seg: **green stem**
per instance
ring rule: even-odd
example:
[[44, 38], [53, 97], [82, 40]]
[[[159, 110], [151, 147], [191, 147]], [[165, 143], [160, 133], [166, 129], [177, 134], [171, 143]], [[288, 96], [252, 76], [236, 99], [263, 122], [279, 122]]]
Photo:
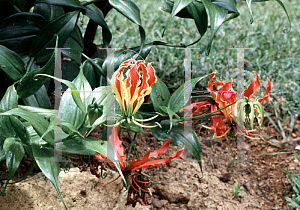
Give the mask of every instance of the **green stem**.
[[26, 73], [28, 73], [33, 63], [34, 59], [34, 57], [31, 57], [29, 61], [27, 66]]
[[220, 109], [219, 109], [216, 111], [206, 114], [198, 116], [192, 117], [183, 117], [185, 118], [181, 120], [183, 121], [188, 119], [192, 119], [195, 120], [205, 118], [211, 116], [213, 114], [215, 114], [220, 111], [227, 108], [236, 103], [236, 101], [232, 103]]
[[134, 146], [134, 142], [131, 138], [131, 136], [129, 130], [127, 130], [129, 136], [130, 142], [131, 140], [131, 145], [130, 145], [126, 160], [126, 169], [129, 165], [128, 164], [130, 158], [130, 154], [133, 146]]

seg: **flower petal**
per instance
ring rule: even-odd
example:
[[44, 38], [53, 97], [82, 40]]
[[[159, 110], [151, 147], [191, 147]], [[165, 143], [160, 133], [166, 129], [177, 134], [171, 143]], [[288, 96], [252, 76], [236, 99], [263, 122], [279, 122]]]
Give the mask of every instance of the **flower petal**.
[[148, 149], [148, 151], [144, 156], [144, 157], [136, 159], [133, 159], [129, 161], [129, 166], [127, 170], [130, 171], [134, 171], [144, 167], [153, 166], [166, 163], [170, 160], [176, 157], [178, 157], [182, 154], [184, 149], [177, 152], [171, 156], [167, 158], [158, 160], [149, 161], [150, 158], [157, 158], [159, 154], [165, 154], [166, 151], [168, 147], [171, 142], [171, 138], [170, 138], [164, 142], [162, 146], [159, 150], [155, 150], [154, 152], [150, 153], [150, 149]]
[[252, 82], [244, 92], [244, 96], [248, 98], [249, 99], [253, 98], [255, 93], [260, 89], [260, 84], [259, 77], [256, 71], [253, 72], [256, 74], [256, 79], [255, 81], [253, 77], [250, 78], [252, 78]]
[[258, 99], [258, 103], [259, 101], [261, 103], [263, 101], [267, 101], [269, 97], [269, 91], [271, 91], [271, 83], [268, 77], [268, 83], [264, 96], [262, 98]]

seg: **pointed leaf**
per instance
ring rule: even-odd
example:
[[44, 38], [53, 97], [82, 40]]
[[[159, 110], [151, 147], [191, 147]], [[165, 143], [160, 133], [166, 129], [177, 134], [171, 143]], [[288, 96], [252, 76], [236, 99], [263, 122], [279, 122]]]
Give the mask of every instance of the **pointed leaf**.
[[42, 85], [42, 86], [37, 92], [30, 96], [26, 98], [23, 98], [23, 100], [24, 104], [30, 106], [43, 108], [50, 109], [51, 107], [51, 105], [50, 100], [48, 96], [47, 91], [44, 85]]
[[85, 112], [85, 108], [80, 96], [80, 93], [78, 91], [76, 86], [71, 82], [70, 81], [58, 78], [45, 74], [38, 74], [38, 76], [42, 76], [51, 78], [56, 80], [66, 85], [70, 88], [70, 91], [72, 95], [74, 101], [79, 108], [82, 112]]
[[[14, 109], [1, 113], [0, 114], [0, 115], [5, 116], [17, 116], [22, 118], [29, 122], [33, 127], [36, 132], [37, 132], [39, 136], [42, 136], [45, 132], [49, 126], [49, 122], [42, 117], [35, 113], [30, 112], [19, 108], [14, 108]], [[44, 140], [51, 144], [53, 144], [54, 139], [54, 135], [53, 132], [48, 134], [44, 137]]]
[[82, 6], [79, 0], [37, 0], [33, 3], [37, 4], [38, 3], [44, 3], [52, 5], [63, 6], [70, 7], [78, 9], [84, 9], [86, 8]]
[[19, 55], [5, 47], [1, 45], [0, 46], [0, 67], [9, 77], [15, 81], [19, 80], [25, 73], [25, 65], [22, 59]]
[[36, 93], [44, 84], [48, 78], [44, 77], [37, 77], [37, 74], [53, 74], [54, 70], [54, 52], [52, 52], [52, 56], [49, 60], [42, 68], [33, 70], [28, 73], [26, 73], [24, 77], [21, 79], [17, 88], [17, 92], [20, 98], [26, 98]]
[[58, 47], [63, 47], [63, 46], [71, 32], [72, 32], [75, 26], [79, 12], [80, 11], [74, 11], [66, 14], [52, 21], [43, 28], [36, 36], [32, 43], [30, 50], [30, 56], [32, 57], [36, 57], [36, 61], [37, 63], [41, 63], [46, 61], [51, 57], [52, 51], [46, 48], [54, 48], [56, 39], [55, 36], [56, 34], [58, 37]]
[[[5, 94], [1, 100], [0, 103], [0, 109], [7, 111], [17, 107], [18, 105], [18, 97], [15, 89], [13, 85], [7, 89]], [[4, 136], [5, 138], [14, 137], [15, 137], [16, 134], [12, 126], [13, 126], [9, 116], [0, 116], [0, 134]]]
[[171, 15], [170, 15], [169, 19], [168, 19], [163, 32], [162, 35], [163, 37], [166, 30], [168, 25], [172, 18], [177, 14], [183, 9], [188, 6], [188, 5], [194, 1], [195, 0], [174, 0], [174, 5], [172, 9]]
[[165, 83], [159, 78], [157, 78], [157, 82], [152, 85], [151, 87], [152, 89], [150, 94], [151, 100], [153, 104], [155, 111], [159, 112], [160, 110], [159, 106], [167, 106], [170, 98], [170, 93]]
[[87, 16], [97, 24], [101, 26], [102, 28], [103, 40], [104, 48], [108, 47], [109, 44], [112, 38], [112, 36], [111, 32], [106, 23], [104, 19], [104, 16], [101, 10], [93, 4], [90, 4], [86, 6], [85, 15]]
[[141, 38], [141, 51], [144, 47], [145, 39], [145, 31], [141, 24], [140, 11], [139, 9], [132, 1], [128, 0], [109, 0], [109, 2], [113, 8], [114, 8], [119, 12], [122, 14], [131, 21], [139, 26], [139, 30]]
[[19, 166], [20, 163], [24, 156], [25, 152], [23, 147], [21, 143], [15, 138], [7, 138], [4, 143], [3, 146], [3, 150], [5, 151], [6, 161], [6, 165], [8, 170], [8, 174], [7, 181], [5, 185], [3, 193], [4, 193], [5, 190], [10, 179], [12, 178], [16, 171]]
[[54, 155], [54, 147], [49, 145], [45, 141], [41, 140], [39, 136], [37, 135], [33, 135], [35, 136], [31, 136], [31, 142], [33, 154], [36, 162], [39, 167], [45, 176], [51, 181], [54, 186], [56, 190], [66, 209], [68, 209], [67, 208], [64, 202], [59, 189], [58, 177], [60, 172], [60, 167], [58, 163], [58, 161]]
[[71, 92], [70, 94], [71, 90], [70, 88], [66, 90], [61, 99], [59, 112], [60, 111], [62, 116], [62, 120], [68, 122], [74, 126], [78, 129], [79, 129], [85, 124], [87, 119], [86, 118], [87, 115], [86, 110], [86, 100], [88, 96], [92, 93], [92, 90], [88, 82], [84, 76], [81, 68], [80, 72], [76, 78], [74, 79], [72, 83], [73, 83], [80, 94], [80, 101], [83, 101], [83, 111], [78, 107], [76, 101], [75, 103]]
[[211, 2], [212, 1], [206, 0], [202, 0], [203, 3], [206, 8], [210, 18], [211, 34], [210, 40], [207, 47], [208, 53], [209, 54], [211, 47], [213, 39], [216, 33], [221, 25], [225, 20], [228, 13], [228, 10], [222, 7], [216, 5]]

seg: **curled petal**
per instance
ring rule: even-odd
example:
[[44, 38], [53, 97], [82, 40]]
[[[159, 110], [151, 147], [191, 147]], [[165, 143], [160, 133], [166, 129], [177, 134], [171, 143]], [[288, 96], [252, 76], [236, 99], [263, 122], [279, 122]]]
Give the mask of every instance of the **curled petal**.
[[271, 83], [268, 77], [268, 83], [264, 96], [262, 98], [258, 99], [258, 103], [259, 101], [261, 103], [263, 101], [267, 101], [269, 97], [269, 91], [271, 91]]
[[155, 150], [154, 152], [150, 153], [150, 148], [148, 151], [144, 156], [144, 157], [136, 159], [133, 159], [129, 161], [129, 167], [126, 169], [129, 171], [134, 171], [139, 169], [142, 168], [150, 166], [155, 166], [161, 164], [165, 164], [170, 160], [174, 158], [178, 157], [183, 153], [184, 149], [181, 150], [176, 152], [176, 153], [171, 156], [167, 158], [156, 160], [149, 161], [150, 158], [157, 158], [159, 154], [164, 154], [166, 151], [168, 147], [171, 142], [171, 138], [167, 139], [169, 140], [164, 141], [164, 142], [162, 146], [159, 150]]
[[253, 77], [250, 78], [252, 78], [252, 82], [244, 92], [244, 96], [248, 98], [249, 99], [253, 98], [255, 93], [260, 89], [260, 84], [259, 77], [256, 71], [253, 72], [256, 74], [256, 79], [255, 81]]

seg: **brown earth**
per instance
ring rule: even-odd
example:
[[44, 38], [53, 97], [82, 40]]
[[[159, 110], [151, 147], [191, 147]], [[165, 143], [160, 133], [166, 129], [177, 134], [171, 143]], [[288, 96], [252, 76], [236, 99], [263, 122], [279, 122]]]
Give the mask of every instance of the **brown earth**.
[[[234, 138], [226, 137], [212, 140], [212, 132], [198, 125], [194, 126], [202, 148], [202, 157], [203, 175], [198, 164], [194, 159], [182, 157], [175, 159], [164, 165], [143, 169], [143, 173], [149, 174], [151, 183], [150, 188], [152, 195], [146, 197], [151, 201], [151, 205], [147, 206], [136, 205], [136, 209], [253, 209], [284, 209], [288, 206], [280, 189], [286, 192], [291, 188], [286, 174], [279, 168], [285, 168], [290, 170], [299, 171], [299, 163], [289, 149], [298, 149], [298, 144], [300, 140], [300, 121], [297, 115], [290, 142], [285, 142], [266, 117], [263, 128], [260, 134], [264, 139], [255, 140], [251, 139], [245, 139], [245, 153], [246, 161], [238, 163], [232, 162], [236, 155], [236, 143]], [[62, 171], [60, 175], [60, 187], [62, 195], [69, 209], [85, 209], [89, 208], [108, 209], [133, 209], [129, 206], [125, 207], [127, 193], [123, 191], [115, 196], [121, 179], [105, 186], [99, 186], [100, 183], [106, 183], [117, 177], [117, 173], [108, 167], [107, 176], [104, 180], [97, 178], [88, 171], [80, 172], [78, 168], [73, 168], [67, 173]], [[22, 182], [8, 186], [5, 195], [0, 197], [0, 209], [6, 210], [11, 209], [63, 209], [63, 206], [52, 184], [36, 169], [34, 174]], [[150, 131], [146, 129], [143, 133], [137, 134], [136, 147], [140, 156], [145, 154], [149, 147], [152, 152], [163, 144], [151, 135]], [[28, 158], [24, 158], [13, 180], [17, 180], [24, 176], [30, 162]], [[165, 155], [159, 156], [162, 158], [172, 155], [182, 147], [171, 145]], [[237, 199], [233, 195], [233, 183], [241, 185], [242, 191]], [[124, 143], [125, 148], [128, 148], [129, 140], [127, 133], [122, 132], [121, 137]], [[0, 165], [1, 179], [5, 179], [7, 174], [4, 162]], [[283, 122], [283, 129], [289, 134], [290, 119]], [[79, 156], [71, 156], [71, 160], [76, 163], [81, 163]], [[262, 155], [269, 153], [279, 153], [276, 155]], [[93, 135], [98, 136], [99, 129]]]

